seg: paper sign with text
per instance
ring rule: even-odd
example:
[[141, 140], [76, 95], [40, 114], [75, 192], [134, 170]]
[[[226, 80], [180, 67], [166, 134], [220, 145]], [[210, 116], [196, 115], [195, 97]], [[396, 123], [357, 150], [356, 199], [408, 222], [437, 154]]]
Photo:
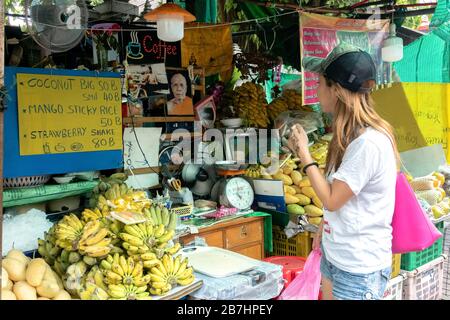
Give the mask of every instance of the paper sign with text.
[[121, 82], [119, 78], [67, 76], [39, 74], [17, 74], [18, 121], [20, 150], [20, 155], [58, 154], [65, 153], [114, 150], [122, 150]]

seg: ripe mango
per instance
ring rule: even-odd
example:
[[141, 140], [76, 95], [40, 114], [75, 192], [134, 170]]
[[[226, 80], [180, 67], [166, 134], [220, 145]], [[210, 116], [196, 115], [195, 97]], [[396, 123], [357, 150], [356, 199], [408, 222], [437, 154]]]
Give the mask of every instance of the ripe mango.
[[313, 188], [311, 187], [303, 187], [302, 189], [302, 193], [308, 197], [312, 199], [317, 196]]
[[297, 204], [289, 204], [287, 207], [287, 212], [290, 214], [294, 214], [298, 215], [305, 214], [305, 211], [303, 207]]
[[315, 205], [319, 208], [323, 208], [323, 205], [321, 201], [318, 197], [319, 196], [314, 196], [313, 198], [312, 196], [312, 201], [314, 204]]
[[285, 203], [288, 204], [295, 204], [299, 202], [299, 199], [295, 196], [288, 193], [286, 194], [285, 195]]
[[296, 190], [290, 186], [286, 185], [285, 184], [284, 189], [285, 194], [289, 194], [294, 195], [296, 194]]
[[295, 196], [299, 199], [298, 204], [303, 206], [308, 205], [311, 203], [311, 199], [308, 197], [302, 194], [295, 194]]
[[292, 173], [293, 169], [293, 167], [288, 164], [284, 166], [283, 169], [283, 173], [286, 175], [290, 175]]
[[294, 184], [289, 187], [293, 188], [296, 192], [296, 194], [300, 194], [302, 193], [301, 188]]
[[310, 224], [319, 225], [321, 223], [322, 219], [322, 217], [308, 217], [308, 221]]
[[298, 186], [301, 187], [310, 187], [311, 185], [310, 181], [308, 177], [304, 177], [299, 183]]
[[313, 217], [319, 217], [323, 215], [323, 210], [314, 205], [306, 205], [304, 208], [307, 215]]
[[290, 175], [294, 184], [297, 186], [299, 186], [299, 184], [302, 180], [302, 176], [300, 172], [295, 170], [293, 171], [292, 171]]
[[286, 175], [282, 173], [278, 173], [272, 176], [274, 180], [279, 180], [283, 181], [283, 184], [289, 186], [293, 184], [293, 182], [290, 176]]

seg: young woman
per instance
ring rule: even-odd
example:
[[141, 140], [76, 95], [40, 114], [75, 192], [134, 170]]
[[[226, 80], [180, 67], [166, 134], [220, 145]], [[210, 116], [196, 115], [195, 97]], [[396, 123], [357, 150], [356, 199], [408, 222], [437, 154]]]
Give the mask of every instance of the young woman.
[[314, 248], [322, 247], [321, 271], [322, 275], [322, 290], [324, 299], [364, 300], [381, 299], [390, 276], [392, 260], [391, 244], [392, 240], [392, 230], [391, 225], [394, 208], [398, 154], [391, 126], [376, 113], [370, 93], [375, 83], [376, 68], [369, 54], [355, 47], [345, 44], [340, 44], [324, 59], [306, 57], [303, 62], [305, 69], [320, 74], [318, 96], [323, 111], [333, 115], [333, 138], [329, 147], [325, 171], [326, 177], [321, 174], [308, 149], [308, 139], [301, 126], [294, 126], [289, 142], [290, 148], [295, 151], [304, 166], [304, 171], [309, 178], [312, 186], [324, 206], [324, 216], [313, 243]]

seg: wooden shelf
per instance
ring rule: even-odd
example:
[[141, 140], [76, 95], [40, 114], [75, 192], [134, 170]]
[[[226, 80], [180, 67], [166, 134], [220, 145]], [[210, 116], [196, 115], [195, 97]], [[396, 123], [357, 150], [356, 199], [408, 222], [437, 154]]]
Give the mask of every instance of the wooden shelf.
[[169, 116], [167, 117], [124, 117], [123, 120], [123, 124], [126, 125], [132, 125], [133, 123], [136, 125], [140, 125], [144, 123], [160, 123], [185, 122], [194, 122], [196, 117], [192, 116], [187, 116], [181, 117], [183, 116], [177, 117], [173, 116]]
[[[140, 168], [133, 169], [133, 173], [135, 174], [141, 174], [156, 173], [160, 173], [162, 167], [160, 166], [156, 166], [152, 167]], [[181, 166], [177, 165], [170, 165], [169, 168], [170, 170], [179, 168]], [[132, 173], [130, 170], [125, 170], [125, 174], [126, 173], [129, 175], [133, 174]]]
[[195, 138], [201, 138], [203, 134], [199, 133], [195, 133], [191, 132], [189, 133], [182, 133], [166, 134], [162, 134], [161, 136], [161, 140], [168, 141], [168, 140], [172, 140], [172, 135], [174, 135], [180, 138], [186, 138], [184, 137]]

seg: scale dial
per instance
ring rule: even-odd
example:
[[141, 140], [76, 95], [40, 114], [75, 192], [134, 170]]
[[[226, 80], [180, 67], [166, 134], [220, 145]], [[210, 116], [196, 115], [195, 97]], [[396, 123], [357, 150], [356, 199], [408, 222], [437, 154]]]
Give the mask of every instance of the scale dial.
[[225, 181], [225, 185], [220, 196], [220, 204], [230, 207], [234, 207], [238, 209], [243, 210], [250, 208], [253, 203], [254, 199], [254, 194], [253, 189], [249, 182], [243, 178], [239, 177], [235, 177]]

